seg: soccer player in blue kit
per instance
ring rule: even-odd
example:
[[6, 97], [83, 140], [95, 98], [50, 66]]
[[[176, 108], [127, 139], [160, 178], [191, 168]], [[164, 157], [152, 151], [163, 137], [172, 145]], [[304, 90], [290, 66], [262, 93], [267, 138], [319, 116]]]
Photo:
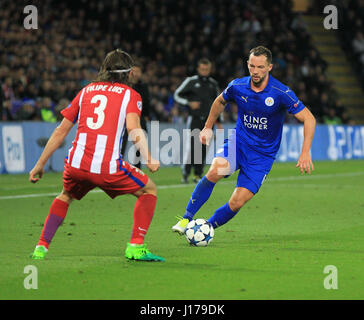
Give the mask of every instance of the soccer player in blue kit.
[[212, 128], [217, 118], [223, 111], [226, 104], [231, 100], [238, 105], [238, 117], [234, 134], [230, 135], [221, 148], [217, 150], [215, 157], [207, 173], [196, 186], [187, 205], [184, 216], [180, 218], [177, 224], [172, 227], [172, 231], [183, 234], [188, 223], [210, 196], [215, 184], [222, 178], [230, 175], [240, 169], [235, 190], [227, 203], [219, 208], [215, 212], [208, 220], [215, 228], [222, 226], [235, 216], [238, 212], [259, 190], [266, 177], [270, 171], [280, 146], [283, 125], [286, 111], [294, 115], [298, 120], [304, 124], [304, 139], [301, 153], [296, 166], [300, 168], [301, 174], [310, 173], [314, 168], [309, 151], [313, 140], [316, 122], [313, 115], [289, 88], [273, 77], [269, 73], [272, 69], [272, 55], [269, 49], [259, 46], [250, 51], [248, 66], [250, 76], [236, 79], [230, 82], [226, 89], [216, 98], [212, 105], [208, 118], [200, 135], [201, 142], [208, 145], [213, 135]]

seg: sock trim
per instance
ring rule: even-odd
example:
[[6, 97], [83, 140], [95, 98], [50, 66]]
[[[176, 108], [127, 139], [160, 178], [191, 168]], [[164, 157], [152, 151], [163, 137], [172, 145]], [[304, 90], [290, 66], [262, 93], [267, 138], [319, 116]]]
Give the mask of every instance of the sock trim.
[[36, 248], [40, 247], [44, 247], [45, 251], [48, 252], [48, 248], [44, 245], [36, 245]]

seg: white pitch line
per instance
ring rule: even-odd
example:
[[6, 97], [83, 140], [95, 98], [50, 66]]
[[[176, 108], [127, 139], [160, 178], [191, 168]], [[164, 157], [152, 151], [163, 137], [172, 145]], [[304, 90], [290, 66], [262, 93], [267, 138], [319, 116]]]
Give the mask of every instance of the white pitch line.
[[300, 176], [302, 175], [296, 176], [283, 177], [275, 178], [267, 178], [267, 182], [270, 181], [285, 181], [300, 180], [305, 179], [309, 180], [314, 179], [336, 178], [337, 177], [351, 177], [355, 176], [364, 175], [364, 171], [360, 171], [356, 172], [343, 173], [333, 174], [326, 174], [310, 175]]
[[[18, 195], [6, 196], [0, 196], [0, 200], [20, 199], [25, 198], [48, 197], [46, 196], [56, 196], [60, 194], [60, 192], [51, 192], [53, 193], [49, 193], [29, 194]], [[177, 185], [167, 185], [157, 186], [158, 190], [162, 189], [166, 189], [173, 188], [171, 189], [180, 188], [184, 188], [194, 186], [191, 184], [181, 184]], [[88, 193], [99, 193], [104, 191], [102, 190], [98, 189], [96, 190], [92, 190]], [[227, 183], [229, 182], [225, 182], [223, 183]]]
[[[11, 191], [20, 189], [24, 189], [24, 188], [22, 185], [21, 187], [17, 186], [4, 186], [6, 187], [1, 186], [0, 189], [0, 191]], [[34, 185], [30, 188], [35, 189], [39, 189], [43, 188], [44, 190], [44, 186], [40, 184], [36, 185]], [[55, 187], [59, 187], [60, 185], [58, 184], [56, 185], [48, 185], [47, 187], [51, 188]]]
[[59, 194], [61, 192], [56, 192], [58, 193], [49, 193], [31, 194], [16, 195], [10, 196], [1, 196], [0, 199], [1, 200], [20, 199], [25, 198], [31, 198], [51, 196], [55, 196]]
[[318, 184], [298, 183], [275, 183], [273, 184], [265, 186], [272, 187], [274, 188], [278, 186], [288, 188], [301, 188], [299, 189], [308, 188], [316, 188], [335, 189], [335, 190], [342, 189], [353, 189], [364, 188], [364, 184], [361, 188], [356, 185], [338, 185], [340, 186], [333, 184]]
[[[271, 182], [290, 181], [301, 180], [321, 179], [330, 178], [336, 178], [357, 176], [364, 175], [364, 171], [355, 172], [332, 174], [324, 174], [305, 176], [293, 176], [272, 178], [268, 178], [265, 184]], [[59, 192], [54, 192], [50, 193], [25, 194], [21, 195], [0, 196], [0, 200], [7, 200], [18, 199], [31, 198], [42, 197], [55, 196], [59, 194]], [[157, 186], [157, 190], [170, 189], [185, 188], [195, 186], [192, 184], [177, 184], [173, 185], [161, 185]], [[224, 184], [234, 184], [236, 183], [235, 179], [230, 181], [223, 181], [219, 182], [219, 185]], [[99, 193], [104, 191], [99, 189], [90, 191], [90, 193]], [[314, 186], [320, 186], [319, 184]]]

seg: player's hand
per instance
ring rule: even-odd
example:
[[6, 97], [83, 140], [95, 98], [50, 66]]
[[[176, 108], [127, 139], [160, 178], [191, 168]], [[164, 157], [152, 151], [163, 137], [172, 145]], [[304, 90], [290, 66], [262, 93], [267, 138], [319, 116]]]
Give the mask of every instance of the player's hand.
[[151, 173], [153, 173], [157, 171], [160, 167], [160, 162], [158, 160], [152, 159], [151, 160], [151, 161], [146, 164], [147, 167]]
[[314, 166], [309, 153], [307, 152], [303, 153], [301, 153], [301, 154], [296, 165], [296, 167], [299, 167], [300, 169], [301, 174], [307, 173], [310, 174], [312, 173], [310, 172], [314, 170]]
[[202, 131], [200, 133], [200, 142], [205, 145], [209, 145], [211, 140], [213, 136], [213, 130], [209, 128], [204, 127]]
[[200, 102], [196, 101], [192, 101], [188, 103], [188, 104], [192, 110], [195, 110], [200, 108]]
[[[29, 173], [29, 181], [33, 183], [35, 183], [41, 179], [44, 173], [44, 168], [41, 166], [36, 165]], [[39, 177], [36, 177], [37, 176]]]

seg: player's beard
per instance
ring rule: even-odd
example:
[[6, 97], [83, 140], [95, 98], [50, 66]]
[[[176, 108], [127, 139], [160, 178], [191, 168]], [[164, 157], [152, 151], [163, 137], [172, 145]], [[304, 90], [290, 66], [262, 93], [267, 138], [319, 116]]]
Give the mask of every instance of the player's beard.
[[265, 79], [266, 78], [266, 74], [265, 76], [261, 77], [258, 76], [259, 80], [258, 81], [254, 81], [253, 76], [251, 76], [251, 79], [253, 83], [256, 87], [259, 87]]

